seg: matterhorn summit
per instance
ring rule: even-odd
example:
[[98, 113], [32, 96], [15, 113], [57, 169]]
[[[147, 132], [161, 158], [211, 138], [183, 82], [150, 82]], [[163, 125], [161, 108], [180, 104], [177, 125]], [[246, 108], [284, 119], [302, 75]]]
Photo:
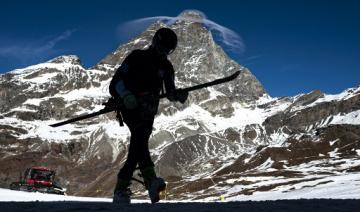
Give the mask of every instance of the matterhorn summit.
[[80, 58], [76, 55], [67, 55], [65, 56], [60, 56], [55, 58], [48, 61], [48, 63], [68, 63], [74, 65], [81, 65], [81, 63]]

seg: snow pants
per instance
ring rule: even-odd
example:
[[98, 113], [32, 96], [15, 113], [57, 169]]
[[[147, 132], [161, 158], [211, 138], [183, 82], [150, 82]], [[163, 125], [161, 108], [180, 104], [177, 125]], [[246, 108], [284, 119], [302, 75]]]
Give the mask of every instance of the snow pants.
[[130, 143], [128, 151], [127, 160], [118, 174], [118, 179], [130, 181], [137, 166], [138, 165], [140, 169], [144, 169], [150, 167], [154, 167], [150, 154], [148, 146], [148, 141], [152, 131], [155, 115], [157, 111], [158, 102], [154, 104], [153, 102], [144, 102], [140, 100], [138, 103], [139, 107], [134, 110], [126, 110], [122, 113], [124, 121], [128, 127], [131, 133]]

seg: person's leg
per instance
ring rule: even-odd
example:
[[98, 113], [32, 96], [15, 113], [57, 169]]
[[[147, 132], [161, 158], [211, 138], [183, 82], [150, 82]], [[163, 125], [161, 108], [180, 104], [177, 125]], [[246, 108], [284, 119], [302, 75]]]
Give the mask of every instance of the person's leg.
[[129, 180], [126, 180], [119, 178], [118, 177], [117, 182], [114, 191], [113, 199], [113, 203], [118, 204], [129, 204], [130, 202], [130, 198], [131, 192], [129, 188], [130, 182]]
[[[159, 195], [161, 191], [165, 190], [166, 186], [165, 181], [161, 178], [156, 176], [154, 168], [154, 164], [151, 159], [150, 152], [148, 146], [148, 141], [150, 136], [152, 132], [153, 118], [151, 119], [146, 119], [142, 122], [136, 125], [136, 127], [132, 128], [132, 140], [131, 138], [132, 146], [130, 147], [136, 147], [136, 151], [132, 152], [133, 149], [129, 149], [129, 154], [133, 154], [136, 158], [141, 172], [143, 177], [146, 189], [147, 189], [152, 203], [157, 203], [160, 199], [160, 195]], [[132, 144], [137, 144], [133, 146]]]
[[152, 203], [157, 203], [160, 199], [159, 193], [164, 190], [166, 186], [165, 181], [161, 178], [157, 177], [155, 172], [154, 165], [151, 158], [150, 153], [148, 146], [148, 141], [152, 131], [153, 119], [150, 121], [145, 121], [135, 129], [135, 134], [137, 138], [138, 144], [137, 146], [138, 150], [137, 154], [138, 162], [141, 173], [144, 180], [145, 186], [149, 193], [150, 198]]
[[154, 167], [154, 164], [151, 158], [151, 157], [148, 145], [149, 138], [152, 132], [153, 121], [151, 120], [147, 120], [140, 125], [135, 129], [137, 142], [137, 149], [138, 147], [137, 156], [140, 170], [141, 169], [148, 167]]
[[137, 133], [140, 133], [135, 130], [130, 128], [131, 136], [130, 141], [127, 158], [123, 166], [118, 174], [118, 178], [124, 179], [131, 180], [134, 171], [135, 171], [138, 161], [139, 142]]
[[145, 186], [148, 191], [148, 193], [152, 203], [155, 203], [159, 201], [160, 199], [160, 192], [164, 191], [166, 188], [166, 184], [163, 178], [157, 177], [154, 168], [154, 166], [148, 166], [146, 167], [141, 169], [141, 172], [144, 180]]
[[120, 204], [125, 203], [130, 203], [130, 196], [131, 192], [129, 188], [131, 181], [132, 176], [137, 164], [137, 159], [135, 153], [136, 147], [136, 143], [132, 141], [134, 137], [135, 136], [131, 135], [129, 148], [128, 152], [127, 159], [125, 163], [118, 173], [118, 177], [114, 192], [113, 202], [116, 203]]
[[141, 126], [143, 127], [142, 131], [145, 132], [141, 135], [143, 136], [142, 141], [139, 145], [139, 156], [138, 158], [139, 166], [142, 176], [144, 180], [145, 186], [148, 189], [151, 180], [152, 180], [157, 177], [154, 168], [154, 164], [151, 158], [150, 152], [148, 146], [148, 140], [150, 136], [152, 128], [152, 124], [148, 123], [148, 124]]
[[136, 127], [139, 121], [136, 115], [129, 114], [129, 115], [124, 117], [124, 120], [128, 127], [131, 133], [130, 141], [127, 158], [123, 166], [118, 173], [118, 177], [116, 185], [114, 190], [114, 194], [113, 203], [130, 203], [130, 194], [131, 192], [129, 188], [133, 174], [136, 168], [138, 161], [137, 151], [138, 147], [138, 140], [137, 136]]
[[114, 194], [119, 191], [123, 194], [123, 191], [127, 191], [131, 181], [134, 172], [138, 163], [140, 168], [145, 167], [149, 167], [153, 168], [154, 165], [151, 159], [150, 154], [148, 147], [148, 140], [150, 136], [152, 131], [153, 119], [141, 119], [135, 115], [130, 116], [125, 116], [124, 120], [130, 129], [131, 135], [128, 153], [127, 158], [123, 166], [118, 174], [118, 178], [116, 186], [114, 192]]
[[118, 177], [124, 179], [131, 179], [134, 171], [136, 167], [137, 163], [139, 163], [139, 168], [152, 167], [154, 166], [154, 163], [152, 162], [148, 146], [148, 140], [151, 134], [152, 128], [152, 122], [148, 121], [143, 121], [145, 122], [135, 124], [132, 126], [130, 126], [131, 135], [130, 142], [127, 159], [123, 167], [119, 172]]
[[119, 187], [122, 188], [128, 186], [127, 182], [130, 182], [133, 173], [138, 163], [145, 183], [146, 187], [149, 191], [149, 195], [153, 203], [159, 201], [159, 191], [164, 190], [166, 185], [163, 179], [157, 178], [155, 172], [154, 168], [154, 164], [151, 159], [150, 152], [148, 146], [148, 141], [151, 134], [155, 113], [147, 110], [146, 107], [142, 107], [141, 110], [136, 111], [129, 113], [125, 113], [123, 117], [125, 122], [128, 126], [131, 132], [130, 146], [129, 147], [128, 157], [123, 167], [120, 171], [118, 175], [118, 182], [125, 181], [125, 183], [119, 183]]

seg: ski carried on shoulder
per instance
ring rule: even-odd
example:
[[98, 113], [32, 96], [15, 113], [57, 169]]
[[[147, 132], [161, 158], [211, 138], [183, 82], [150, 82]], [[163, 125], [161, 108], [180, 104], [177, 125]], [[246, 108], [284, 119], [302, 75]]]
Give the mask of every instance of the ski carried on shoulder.
[[[120, 110], [119, 106], [114, 99], [115, 98], [110, 98], [107, 102], [102, 105], [106, 106], [102, 109], [96, 112], [84, 115], [79, 116], [68, 120], [53, 124], [49, 125], [52, 127], [57, 127], [71, 123], [82, 120], [97, 116], [103, 114], [108, 113], [114, 111], [118, 111]], [[237, 78], [237, 77], [240, 73], [240, 71], [238, 71], [233, 74], [229, 76], [222, 78], [209, 82], [185, 88], [181, 88], [181, 90], [188, 91], [188, 92], [220, 84], [228, 82], [233, 80]], [[163, 94], [158, 97], [160, 98], [164, 98], [168, 95], [164, 94]]]
[[[233, 80], [237, 78], [237, 77], [240, 73], [240, 71], [238, 71], [229, 76], [222, 78], [209, 82], [202, 84], [197, 85], [185, 88], [180, 89], [188, 92], [201, 89], [204, 88], [216, 85], [228, 82]], [[160, 95], [160, 98], [162, 98], [166, 97], [166, 94], [162, 94], [164, 95]]]

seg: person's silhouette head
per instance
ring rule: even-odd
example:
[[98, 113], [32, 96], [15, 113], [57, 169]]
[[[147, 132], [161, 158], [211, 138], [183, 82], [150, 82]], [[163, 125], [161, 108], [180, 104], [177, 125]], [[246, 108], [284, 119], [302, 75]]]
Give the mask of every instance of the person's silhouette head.
[[164, 56], [165, 57], [170, 54], [174, 51], [177, 45], [177, 36], [174, 31], [168, 28], [160, 28], [155, 34], [152, 40], [152, 42], [151, 46], [160, 56]]

